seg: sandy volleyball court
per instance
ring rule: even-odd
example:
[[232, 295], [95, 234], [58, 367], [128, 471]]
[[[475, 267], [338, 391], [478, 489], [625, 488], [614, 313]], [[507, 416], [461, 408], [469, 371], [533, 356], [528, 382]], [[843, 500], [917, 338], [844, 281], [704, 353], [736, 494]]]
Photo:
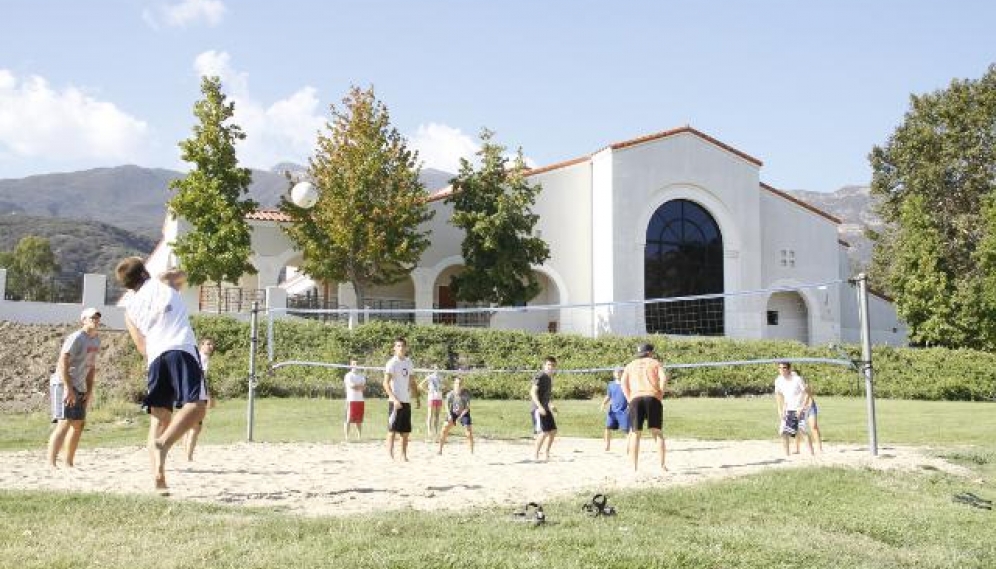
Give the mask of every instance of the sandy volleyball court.
[[[478, 441], [475, 455], [469, 455], [463, 440], [457, 435], [440, 456], [424, 441], [412, 441], [409, 463], [391, 462], [382, 443], [277, 444], [259, 443], [199, 447], [195, 462], [187, 463], [178, 447], [171, 452], [168, 472], [172, 499], [236, 505], [276, 507], [299, 515], [320, 516], [410, 508], [418, 510], [459, 509], [482, 505], [519, 506], [530, 500], [540, 502], [579, 492], [608, 492], [635, 486], [665, 487], [749, 474], [767, 469], [809, 466], [837, 466], [916, 470], [926, 467], [957, 473], [964, 472], [958, 467], [909, 447], [882, 447], [878, 458], [872, 458], [865, 448], [853, 445], [826, 445], [823, 455], [783, 457], [778, 441], [719, 441], [669, 440], [668, 473], [660, 473], [649, 439], [643, 442], [640, 473], [632, 473], [622, 441], [617, 439], [611, 452], [605, 452], [599, 439], [557, 439], [550, 462], [533, 462], [529, 441]], [[147, 452], [144, 447], [88, 448], [84, 445], [78, 452], [76, 469], [49, 470], [45, 465], [44, 450], [0, 453], [0, 488], [152, 494]]]

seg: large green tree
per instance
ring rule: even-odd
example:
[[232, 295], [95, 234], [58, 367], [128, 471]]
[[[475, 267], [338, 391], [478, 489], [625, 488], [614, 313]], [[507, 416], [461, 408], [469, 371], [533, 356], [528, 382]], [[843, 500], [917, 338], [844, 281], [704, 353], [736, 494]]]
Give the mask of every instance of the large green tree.
[[8, 269], [7, 282], [7, 290], [26, 300], [42, 300], [50, 294], [51, 290], [50, 282], [52, 276], [59, 272], [60, 267], [47, 239], [36, 236], [26, 236], [21, 238], [14, 250], [6, 252], [0, 252], [0, 266]]
[[193, 128], [193, 136], [179, 143], [182, 159], [194, 165], [188, 175], [169, 184], [175, 193], [167, 205], [173, 213], [190, 223], [192, 230], [179, 236], [172, 246], [191, 284], [214, 283], [219, 299], [223, 282], [237, 283], [244, 274], [255, 274], [256, 270], [251, 263], [251, 234], [246, 215], [259, 207], [256, 202], [244, 197], [251, 182], [251, 171], [239, 166], [234, 144], [246, 137], [239, 125], [231, 122], [234, 112], [234, 103], [228, 100], [218, 77], [203, 77], [201, 87], [203, 98], [194, 104], [194, 113], [198, 121]]
[[452, 224], [465, 232], [461, 248], [465, 265], [464, 270], [450, 279], [455, 298], [470, 302], [485, 302], [505, 306], [525, 304], [542, 290], [533, 269], [549, 258], [549, 247], [533, 232], [539, 217], [530, 210], [541, 190], [541, 185], [530, 183], [525, 176], [527, 169], [521, 147], [513, 161], [505, 156], [506, 148], [493, 140], [493, 132], [483, 128], [480, 136], [482, 145], [478, 153], [479, 167], [462, 158], [459, 175], [453, 181], [453, 191], [445, 200], [453, 206]]
[[302, 271], [315, 279], [329, 283], [350, 282], [362, 307], [370, 286], [393, 284], [408, 276], [429, 244], [429, 231], [422, 226], [433, 216], [426, 203], [426, 193], [419, 179], [420, 168], [416, 152], [408, 149], [405, 140], [391, 124], [387, 106], [376, 98], [373, 88], [361, 89], [354, 86], [343, 100], [341, 109], [330, 105], [331, 119], [319, 134], [315, 154], [309, 161], [307, 175], [319, 193], [318, 202], [310, 209], [299, 208], [284, 197], [279, 207], [294, 220], [284, 227], [287, 235], [303, 253]]
[[992, 202], [996, 188], [996, 65], [992, 65], [979, 80], [954, 80], [948, 88], [923, 95], [911, 95], [909, 112], [883, 147], [875, 147], [869, 156], [873, 170], [871, 193], [879, 200], [879, 212], [889, 228], [877, 235], [873, 268], [876, 282], [882, 283], [895, 298], [898, 311], [910, 326], [911, 340], [921, 344], [996, 349], [996, 334], [984, 299], [996, 295], [992, 273], [994, 228]]

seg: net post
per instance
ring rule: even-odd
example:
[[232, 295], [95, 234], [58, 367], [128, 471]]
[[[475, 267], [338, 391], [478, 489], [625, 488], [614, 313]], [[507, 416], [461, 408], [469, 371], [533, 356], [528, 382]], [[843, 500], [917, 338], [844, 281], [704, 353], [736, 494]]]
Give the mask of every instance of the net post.
[[859, 273], [856, 278], [861, 339], [862, 351], [862, 362], [861, 370], [864, 377], [865, 383], [867, 414], [869, 438], [869, 449], [873, 457], [878, 455], [876, 415], [875, 408], [870, 324], [868, 298], [867, 277], [866, 273]]
[[254, 301], [252, 306], [250, 322], [250, 334], [251, 332], [250, 344], [248, 386], [247, 419], [247, 441], [252, 443], [253, 439], [255, 386], [257, 377], [256, 372], [256, 354], [258, 342], [258, 325], [259, 301]]

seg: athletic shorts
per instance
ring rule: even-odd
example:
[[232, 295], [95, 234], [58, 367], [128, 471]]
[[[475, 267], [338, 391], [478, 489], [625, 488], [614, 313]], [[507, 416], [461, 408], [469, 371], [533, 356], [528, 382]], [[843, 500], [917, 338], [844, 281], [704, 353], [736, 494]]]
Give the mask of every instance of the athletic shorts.
[[401, 409], [395, 409], [393, 403], [388, 402], [388, 422], [389, 432], [405, 434], [410, 433], [412, 429], [411, 420], [411, 407], [409, 403], [402, 403]]
[[606, 421], [605, 425], [606, 429], [628, 431], [630, 430], [630, 422], [628, 412], [628, 411], [609, 411], [606, 416]]
[[429, 403], [430, 408], [438, 408], [442, 407], [442, 399], [431, 399], [430, 398]]
[[795, 411], [787, 411], [780, 427], [780, 434], [795, 437], [799, 429], [799, 414]]
[[534, 433], [538, 434], [541, 433], [556, 431], [557, 427], [553, 413], [549, 408], [545, 408], [546, 414], [542, 416], [539, 412], [539, 408], [534, 408], [532, 412], [532, 418]]
[[817, 417], [818, 415], [818, 409], [817, 405], [814, 401], [811, 405], [807, 413], [808, 416]]
[[462, 416], [462, 417], [455, 413], [450, 412], [449, 417], [449, 422], [454, 424], [458, 422], [464, 427], [468, 427], [472, 426], [472, 421], [471, 416], [469, 412]]
[[346, 420], [347, 423], [356, 424], [362, 424], [364, 419], [365, 403], [364, 401], [348, 401], [346, 409], [347, 413]]
[[86, 419], [86, 407], [83, 402], [85, 392], [74, 390], [76, 397], [76, 401], [74, 405], [70, 406], [65, 405], [63, 400], [65, 395], [65, 385], [61, 383], [50, 384], [51, 406], [52, 422], [56, 422], [62, 420], [67, 420], [82, 421]]
[[633, 399], [629, 404], [629, 411], [630, 429], [638, 432], [643, 430], [645, 423], [647, 428], [661, 430], [663, 426], [663, 406], [661, 401], [652, 396], [643, 396]]
[[207, 400], [206, 386], [200, 363], [195, 356], [182, 350], [170, 350], [160, 355], [153, 361], [148, 370], [148, 393], [143, 402], [143, 407], [150, 409], [154, 407], [172, 409], [189, 403]]

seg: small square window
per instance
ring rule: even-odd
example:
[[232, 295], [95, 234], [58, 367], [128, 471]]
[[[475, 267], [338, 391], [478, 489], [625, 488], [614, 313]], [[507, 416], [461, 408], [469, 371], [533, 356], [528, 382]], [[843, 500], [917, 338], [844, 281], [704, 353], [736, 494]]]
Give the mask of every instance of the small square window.
[[770, 310], [767, 313], [767, 324], [771, 326], [778, 326], [778, 318], [779, 314], [778, 311]]

